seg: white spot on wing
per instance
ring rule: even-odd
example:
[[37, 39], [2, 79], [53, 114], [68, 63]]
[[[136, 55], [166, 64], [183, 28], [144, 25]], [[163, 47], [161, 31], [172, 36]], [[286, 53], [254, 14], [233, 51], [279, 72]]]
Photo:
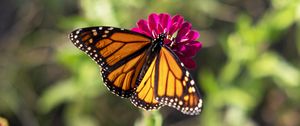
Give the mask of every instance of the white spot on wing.
[[186, 71], [186, 76], [189, 77], [189, 73], [190, 72]]
[[184, 66], [183, 62], [182, 64], [181, 62], [181, 66]]
[[196, 83], [194, 82], [196, 81], [192, 80], [190, 81], [191, 85], [194, 85]]

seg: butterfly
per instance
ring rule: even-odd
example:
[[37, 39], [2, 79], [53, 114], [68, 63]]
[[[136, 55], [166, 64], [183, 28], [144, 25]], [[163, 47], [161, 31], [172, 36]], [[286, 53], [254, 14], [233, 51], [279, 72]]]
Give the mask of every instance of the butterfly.
[[192, 115], [196, 115], [200, 113], [202, 108], [202, 99], [199, 90], [190, 74], [170, 47], [166, 46], [163, 42], [166, 37], [166, 34], [161, 34], [156, 38], [154, 39], [146, 35], [125, 29], [105, 26], [101, 26], [97, 27], [90, 27], [78, 29], [70, 33], [69, 37], [73, 44], [88, 55], [100, 66], [103, 82], [110, 91], [118, 96], [129, 99], [136, 106], [145, 110], [151, 110], [158, 109], [163, 106], [169, 106], [175, 108], [185, 114]]

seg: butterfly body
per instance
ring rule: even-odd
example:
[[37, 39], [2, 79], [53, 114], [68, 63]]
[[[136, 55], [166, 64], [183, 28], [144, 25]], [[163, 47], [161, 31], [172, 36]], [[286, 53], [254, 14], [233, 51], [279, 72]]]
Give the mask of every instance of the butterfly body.
[[124, 29], [100, 26], [101, 27], [91, 27], [79, 29], [72, 32], [69, 36], [74, 45], [89, 55], [101, 68], [101, 72], [103, 80], [107, 88], [113, 93], [124, 98], [129, 98], [132, 103], [136, 106], [148, 110], [157, 109], [166, 105], [177, 109], [186, 114], [193, 115], [201, 113], [202, 103], [201, 96], [194, 81], [182, 63], [173, 51], [167, 46], [163, 42], [166, 37], [165, 34], [161, 34], [156, 38], [152, 39], [151, 37], [135, 32]]

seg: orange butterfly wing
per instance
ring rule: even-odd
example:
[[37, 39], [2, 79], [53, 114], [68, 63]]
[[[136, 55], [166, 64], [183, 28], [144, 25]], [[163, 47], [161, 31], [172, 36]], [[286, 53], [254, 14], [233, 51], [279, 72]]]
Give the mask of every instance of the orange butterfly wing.
[[76, 30], [72, 32], [69, 36], [74, 45], [86, 53], [95, 61], [102, 67], [101, 71], [104, 83], [110, 91], [119, 96], [127, 98], [132, 95], [136, 86], [136, 81], [144, 63], [146, 59], [146, 50], [150, 47], [151, 43], [151, 38], [139, 33], [132, 32], [128, 30], [110, 27], [90, 27]]
[[199, 90], [195, 84], [195, 82], [192, 78], [189, 73], [176, 55], [172, 51], [172, 50], [167, 47], [163, 46], [158, 56], [158, 61], [156, 64], [156, 72], [157, 76], [156, 77], [155, 90], [154, 94], [156, 95], [155, 99], [159, 102], [163, 104], [177, 109], [186, 114], [192, 115], [196, 115], [200, 113], [202, 108], [202, 101], [201, 96]]
[[136, 90], [131, 98], [131, 102], [136, 106], [142, 108], [146, 110], [150, 110], [157, 109], [161, 107], [166, 105], [175, 108], [179, 110], [185, 114], [192, 115], [196, 115], [200, 113], [202, 108], [202, 101], [200, 93], [194, 81], [187, 70], [185, 68], [183, 64], [179, 60], [177, 56], [167, 47], [163, 46], [159, 52], [155, 57], [154, 60], [150, 59], [151, 64], [145, 73]]
[[160, 108], [163, 105], [156, 100], [155, 99], [156, 95], [154, 94], [155, 86], [155, 73], [157, 68], [155, 66], [157, 59], [158, 58], [154, 58], [150, 65], [147, 69], [145, 73], [136, 90], [131, 98], [131, 102], [136, 106], [140, 108], [142, 108], [146, 110], [151, 110]]

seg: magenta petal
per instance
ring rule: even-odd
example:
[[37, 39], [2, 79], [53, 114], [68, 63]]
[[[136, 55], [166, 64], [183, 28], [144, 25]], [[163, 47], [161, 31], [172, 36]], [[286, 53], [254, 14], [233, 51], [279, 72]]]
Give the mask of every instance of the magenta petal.
[[196, 67], [196, 63], [190, 58], [186, 58], [186, 57], [179, 56], [180, 61], [184, 63], [182, 64], [184, 64], [186, 68], [192, 69]]
[[202, 45], [200, 42], [195, 41], [195, 43], [191, 44], [193, 42], [189, 42], [189, 43], [190, 44], [185, 46], [187, 51], [183, 52], [184, 53], [186, 57], [191, 57], [195, 55], [196, 55], [197, 51], [198, 52]]
[[186, 57], [191, 57], [195, 55], [197, 53], [198, 49], [194, 49], [193, 47], [186, 46], [186, 50], [182, 52], [185, 56]]
[[130, 30], [132, 31], [140, 33], [143, 33], [143, 31], [140, 31], [142, 30], [137, 27], [135, 27]]
[[142, 31], [137, 27], [135, 27], [130, 30], [137, 32]]
[[172, 35], [177, 31], [179, 27], [178, 24], [174, 24], [176, 25], [171, 25], [170, 29], [169, 30], [169, 34]]
[[172, 19], [172, 23], [175, 23], [180, 24], [181, 27], [181, 23], [182, 24], [184, 19], [183, 18], [183, 17], [179, 15], [175, 15]]
[[193, 40], [191, 41], [198, 39], [200, 35], [197, 31], [193, 30], [192, 30], [187, 34], [187, 38], [189, 38], [189, 40]]
[[172, 20], [172, 24], [169, 31], [169, 34], [174, 34], [181, 26], [183, 22], [184, 21], [182, 16], [178, 15], [177, 15], [173, 17]]
[[176, 38], [175, 37], [176, 41], [177, 42], [182, 42], [182, 39], [186, 37], [186, 35], [190, 30], [190, 28], [186, 27], [183, 28], [179, 30]]
[[146, 20], [139, 20], [137, 23], [138, 27], [143, 31], [147, 33], [151, 33], [148, 27], [147, 22]]
[[165, 39], [164, 42], [164, 44], [168, 44], [167, 45], [171, 44], [172, 41], [168, 39]]
[[188, 43], [190, 44], [189, 45], [194, 47], [195, 48], [200, 49], [202, 47], [202, 43], [197, 41], [192, 41]]
[[157, 31], [158, 29], [158, 33], [163, 33], [164, 31], [163, 26], [161, 24], [159, 25]]
[[196, 68], [196, 63], [191, 59], [186, 59], [188, 60], [184, 60], [183, 62], [187, 68], [192, 69]]
[[184, 20], [182, 16], [178, 15], [177, 15], [173, 17], [172, 20], [172, 25], [179, 27], [178, 28], [182, 26]]
[[171, 16], [167, 14], [160, 14], [162, 15], [161, 18], [161, 23], [163, 30], [165, 33], [168, 32], [171, 25]]
[[160, 22], [161, 22], [164, 15], [167, 15], [164, 13], [162, 13], [158, 15], [159, 17]]
[[188, 50], [187, 49], [183, 44], [183, 46], [177, 45], [172, 48], [178, 53], [180, 52], [180, 54], [184, 55], [184, 52]]
[[191, 29], [192, 25], [188, 22], [184, 22], [182, 25], [182, 28], [186, 28]]
[[187, 46], [178, 46], [178, 50], [182, 52], [184, 51], [188, 51], [186, 47]]
[[155, 13], [154, 13], [150, 15], [149, 18], [148, 17], [150, 31], [154, 31], [153, 30], [157, 32], [157, 28], [159, 23], [159, 18], [157, 14]]

